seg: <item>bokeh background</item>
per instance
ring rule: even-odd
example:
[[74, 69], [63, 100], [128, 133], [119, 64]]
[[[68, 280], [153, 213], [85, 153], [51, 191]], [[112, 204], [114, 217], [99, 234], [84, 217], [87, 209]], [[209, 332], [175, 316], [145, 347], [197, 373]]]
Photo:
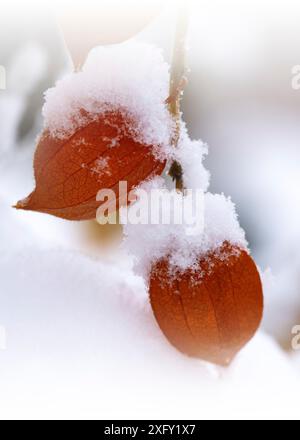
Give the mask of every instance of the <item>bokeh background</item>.
[[[184, 116], [192, 137], [200, 138], [209, 144], [210, 150], [206, 165], [211, 172], [211, 191], [231, 196], [236, 205], [254, 256], [262, 271], [265, 284], [266, 305], [263, 330], [280, 348], [280, 352], [297, 372], [300, 368], [300, 352], [291, 351], [292, 328], [300, 322], [300, 123], [300, 91], [292, 89], [292, 68], [300, 63], [300, 5], [298, 0], [198, 0], [193, 4], [188, 53], [189, 81], [183, 103]], [[0, 17], [0, 64], [6, 68], [7, 86], [0, 94], [0, 245], [1, 256], [0, 277], [1, 304], [0, 321], [14, 335], [14, 326], [26, 333], [20, 322], [35, 322], [39, 299], [29, 300], [30, 307], [24, 300], [42, 281], [34, 275], [52, 267], [32, 256], [35, 243], [44, 249], [68, 249], [97, 258], [108, 264], [120, 257], [117, 245], [120, 235], [119, 228], [104, 231], [95, 223], [70, 224], [36, 214], [14, 213], [9, 207], [33, 188], [32, 161], [36, 138], [42, 127], [41, 109], [43, 104], [43, 92], [73, 67], [60, 25], [60, 3], [36, 2], [14, 2], [2, 2]], [[135, 37], [162, 47], [166, 58], [170, 62], [175, 25], [175, 2], [162, 1], [152, 3], [151, 22]], [[129, 17], [114, 4], [111, 29], [119, 29], [120, 15], [123, 23], [134, 18], [139, 23], [141, 10], [146, 11], [151, 1], [136, 9], [130, 1], [126, 7]], [[0, 354], [0, 370], [12, 364], [3, 350]], [[26, 401], [26, 391], [22, 397], [15, 390], [11, 395], [18, 395], [20, 415]], [[20, 345], [12, 335], [11, 343], [16, 343], [14, 356], [20, 362]], [[79, 36], [84, 36], [87, 29], [84, 23], [77, 22]], [[37, 321], [36, 325], [27, 336], [33, 338], [41, 323]], [[57, 354], [52, 345], [58, 341], [50, 338], [46, 341], [54, 349], [50, 353]], [[22, 309], [20, 305], [20, 291], [14, 299], [15, 289], [22, 290]], [[7, 416], [13, 415], [14, 401], [12, 397], [11, 406]], [[33, 287], [27, 288], [25, 281], [32, 278]], [[35, 266], [34, 274], [28, 268], [28, 263]], [[102, 12], [109, 6], [97, 4]], [[24, 345], [33, 350], [27, 338]], [[20, 256], [27, 252], [27, 257], [20, 261]], [[122, 261], [121, 265], [126, 271], [127, 263]], [[16, 273], [9, 272], [9, 268], [14, 266]], [[19, 280], [19, 284], [10, 283], [15, 278]], [[278, 375], [288, 374], [283, 369]], [[291, 390], [297, 386], [290, 383]], [[49, 319], [50, 329], [53, 322]]]

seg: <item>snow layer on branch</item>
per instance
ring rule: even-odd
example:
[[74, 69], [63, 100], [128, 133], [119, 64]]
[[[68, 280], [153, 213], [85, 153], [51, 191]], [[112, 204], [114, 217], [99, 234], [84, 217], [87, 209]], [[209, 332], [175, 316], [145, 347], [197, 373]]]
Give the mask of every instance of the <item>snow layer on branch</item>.
[[182, 124], [180, 141], [177, 148], [175, 151], [174, 158], [181, 164], [183, 171], [183, 176], [185, 187], [192, 190], [202, 189], [203, 191], [207, 191], [210, 181], [210, 174], [208, 170], [206, 170], [203, 164], [205, 157], [208, 153], [208, 146], [200, 140], [190, 140], [186, 126], [183, 122]]
[[[49, 129], [52, 135], [61, 138], [70, 136], [78, 129], [105, 112], [118, 109], [134, 120], [134, 125], [132, 134], [136, 141], [149, 145], [167, 147], [170, 141], [173, 122], [165, 102], [169, 93], [169, 66], [164, 60], [160, 49], [150, 45], [133, 41], [129, 41], [123, 44], [109, 47], [100, 47], [93, 50], [81, 72], [73, 73], [57, 82], [56, 86], [46, 92], [46, 100], [43, 111], [45, 122], [45, 128]], [[88, 118], [82, 115], [83, 111], [88, 114]]]
[[[184, 197], [176, 191], [167, 191], [161, 178], [157, 178], [152, 181], [142, 185], [140, 189], [144, 190], [147, 194], [151, 193], [151, 197], [140, 197], [140, 192], [137, 193], [139, 197], [137, 203], [131, 206], [128, 211], [123, 210], [121, 217], [124, 227], [125, 237], [123, 245], [135, 257], [137, 273], [142, 274], [147, 280], [152, 263], [169, 255], [171, 268], [175, 275], [178, 271], [184, 271], [190, 268], [196, 268], [199, 257], [205, 257], [208, 253], [218, 251], [226, 241], [237, 247], [243, 249], [248, 249], [244, 231], [240, 227], [235, 207], [231, 200], [222, 195], [215, 195], [201, 191], [193, 192], [191, 196]], [[132, 214], [139, 212], [142, 220], [140, 224], [131, 224]], [[171, 224], [163, 224], [170, 213]], [[176, 224], [175, 218], [182, 218], [181, 224]], [[184, 209], [184, 214], [180, 216], [178, 211]], [[161, 220], [154, 225], [153, 218]], [[160, 203], [157, 203], [157, 193], [160, 197]], [[170, 196], [173, 196], [172, 202], [170, 202]], [[150, 220], [146, 225], [145, 219]]]

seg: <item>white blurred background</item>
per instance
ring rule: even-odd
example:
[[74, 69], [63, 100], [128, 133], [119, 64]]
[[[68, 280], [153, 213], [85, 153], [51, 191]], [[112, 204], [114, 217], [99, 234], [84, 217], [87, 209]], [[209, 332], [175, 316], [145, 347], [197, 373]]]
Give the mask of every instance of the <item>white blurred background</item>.
[[[300, 148], [300, 92], [292, 89], [292, 67], [300, 63], [300, 5], [298, 0], [198, 0], [193, 3], [189, 45], [189, 82], [183, 102], [184, 117], [194, 138], [200, 138], [209, 144], [210, 152], [205, 164], [212, 174], [211, 190], [231, 196], [237, 207], [242, 224], [246, 231], [254, 257], [264, 272], [270, 268], [264, 276], [266, 301], [264, 329], [289, 355], [289, 360], [299, 369], [300, 353], [291, 353], [291, 332], [293, 327], [300, 323]], [[9, 207], [32, 189], [33, 182], [31, 161], [37, 135], [42, 128], [41, 109], [43, 102], [43, 92], [65, 73], [73, 68], [61, 30], [61, 2], [40, 2], [4, 1], [1, 6], [0, 21], [0, 64], [6, 68], [7, 89], [0, 92], [0, 249], [2, 256], [2, 271], [6, 270], [4, 258], [10, 255], [13, 261], [26, 246], [32, 247], [35, 239], [42, 247], [71, 248], [98, 257], [103, 261], [114, 261], [116, 249], [109, 249], [113, 233], [108, 237], [91, 224], [76, 225], [33, 214], [14, 214]], [[149, 15], [154, 19], [138, 34], [138, 38], [163, 47], [166, 59], [170, 60], [175, 23], [174, 2], [154, 1]], [[115, 2], [98, 2], [99, 13], [113, 4], [109, 31], [121, 33], [120, 26], [132, 21], [134, 34], [145, 24], [144, 13], [152, 2], [135, 2], [122, 0], [122, 11]], [[2, 291], [0, 321], [5, 321], [8, 308], [6, 292]], [[78, 36], [88, 33], [85, 22], [76, 18]], [[26, 264], [17, 268], [27, 274]], [[69, 4], [64, 4], [64, 11], [68, 16]], [[25, 285], [23, 295], [28, 294]]]

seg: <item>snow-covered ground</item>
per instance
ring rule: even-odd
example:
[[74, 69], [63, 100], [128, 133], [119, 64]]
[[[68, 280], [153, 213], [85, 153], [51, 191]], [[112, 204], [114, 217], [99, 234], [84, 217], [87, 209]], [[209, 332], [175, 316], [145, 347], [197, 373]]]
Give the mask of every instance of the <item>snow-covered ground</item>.
[[159, 330], [151, 313], [143, 281], [133, 274], [130, 261], [115, 248], [105, 257], [89, 239], [89, 230], [95, 228], [93, 224], [72, 224], [38, 214], [25, 214], [14, 211], [10, 206], [31, 184], [31, 155], [27, 151], [6, 155], [1, 161], [0, 184], [1, 215], [0, 270], [0, 323], [6, 330], [6, 350], [0, 351], [0, 418], [22, 417], [45, 418], [204, 418], [299, 417], [297, 401], [300, 390], [300, 378], [296, 360], [282, 351], [272, 338], [260, 332], [238, 357], [230, 368], [226, 370], [183, 356], [168, 344]]

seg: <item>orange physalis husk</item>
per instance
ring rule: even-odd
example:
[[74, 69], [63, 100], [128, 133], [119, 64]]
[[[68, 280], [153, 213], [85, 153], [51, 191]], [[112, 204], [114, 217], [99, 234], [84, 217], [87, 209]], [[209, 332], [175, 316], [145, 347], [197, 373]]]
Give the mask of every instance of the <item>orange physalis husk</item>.
[[53, 215], [68, 220], [86, 220], [95, 219], [97, 210], [101, 204], [96, 198], [99, 191], [103, 189], [113, 189], [118, 201], [120, 197], [119, 190], [119, 181], [125, 181], [128, 185], [128, 193], [146, 179], [162, 174], [166, 163], [155, 157], [152, 146], [141, 144], [135, 140], [130, 129], [130, 119], [125, 117], [121, 112], [107, 112], [76, 131], [73, 135], [63, 139], [54, 137], [46, 130], [41, 137], [35, 155], [34, 166], [36, 185], [34, 192], [16, 205], [17, 209], [36, 211]]
[[151, 303], [155, 317], [162, 331], [173, 346], [185, 354], [224, 366], [229, 365], [240, 350], [249, 342], [256, 332], [262, 320], [263, 308], [263, 291], [260, 276], [255, 263], [247, 252], [234, 247], [226, 243], [220, 250], [200, 259], [197, 264], [197, 270], [188, 270], [176, 276], [170, 276], [170, 266], [168, 258], [162, 260], [153, 266], [150, 281], [150, 295]]

